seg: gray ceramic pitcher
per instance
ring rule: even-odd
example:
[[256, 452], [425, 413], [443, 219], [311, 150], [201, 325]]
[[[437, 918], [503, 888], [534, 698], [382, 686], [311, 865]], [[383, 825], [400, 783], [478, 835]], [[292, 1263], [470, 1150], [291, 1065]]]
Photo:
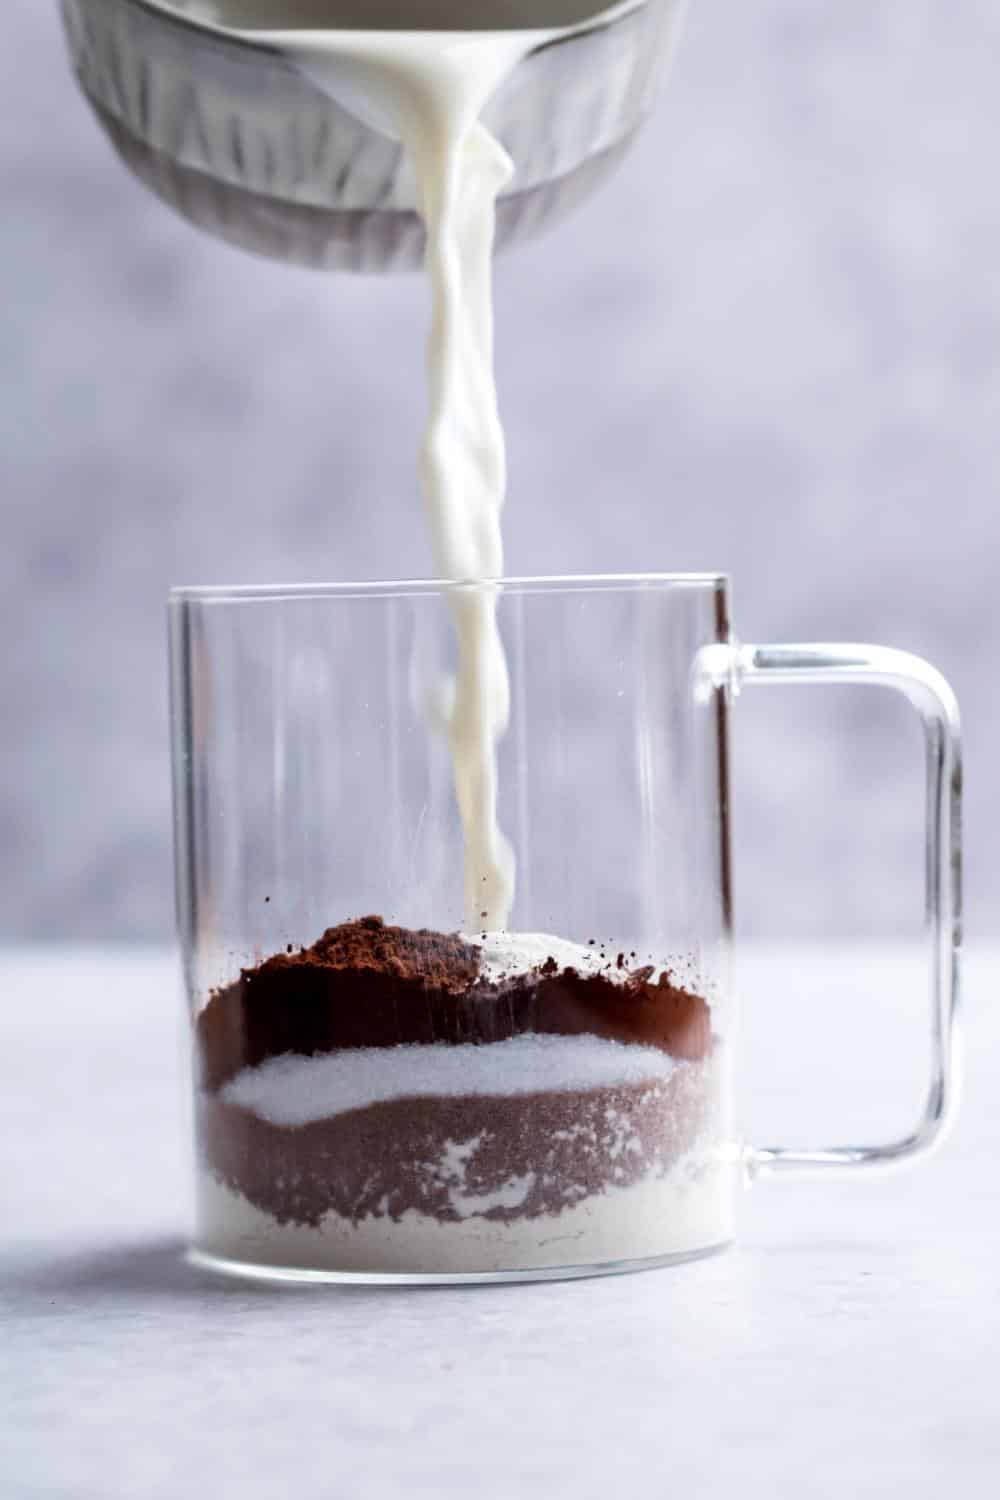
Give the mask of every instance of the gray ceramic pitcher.
[[[399, 144], [313, 85], [275, 46], [199, 18], [211, 10], [200, 0], [60, 0], [74, 68], [85, 95], [119, 154], [136, 176], [192, 223], [234, 244], [292, 264], [363, 271], [415, 267], [422, 261], [424, 235]], [[566, 215], [612, 172], [646, 116], [678, 31], [686, 0], [630, 0], [604, 8], [599, 0], [482, 0], [481, 6], [461, 6], [484, 23], [522, 13], [532, 26], [557, 25], [553, 39], [529, 52], [493, 95], [482, 118], [514, 161], [515, 173], [498, 206], [497, 247], [534, 234]], [[447, 0], [354, 0], [346, 13], [362, 16], [369, 7], [383, 29], [394, 12], [408, 21], [447, 11]]]

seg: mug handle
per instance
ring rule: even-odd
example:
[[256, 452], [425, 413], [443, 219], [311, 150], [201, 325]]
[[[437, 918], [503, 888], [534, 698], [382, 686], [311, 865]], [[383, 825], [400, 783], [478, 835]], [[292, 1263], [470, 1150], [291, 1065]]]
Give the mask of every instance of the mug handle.
[[885, 1166], [921, 1155], [937, 1142], [954, 1115], [959, 1088], [955, 1026], [959, 997], [959, 958], [961, 943], [961, 760], [959, 711], [954, 693], [942, 675], [921, 657], [870, 644], [820, 644], [737, 645], [727, 648], [729, 685], [735, 694], [744, 686], [795, 684], [876, 684], [898, 690], [915, 708], [923, 724], [926, 751], [925, 926], [931, 969], [931, 1074], [924, 1110], [913, 1131], [897, 1140], [879, 1144], [835, 1146], [811, 1151], [777, 1147], [749, 1148], [746, 1165], [754, 1177], [790, 1171]]

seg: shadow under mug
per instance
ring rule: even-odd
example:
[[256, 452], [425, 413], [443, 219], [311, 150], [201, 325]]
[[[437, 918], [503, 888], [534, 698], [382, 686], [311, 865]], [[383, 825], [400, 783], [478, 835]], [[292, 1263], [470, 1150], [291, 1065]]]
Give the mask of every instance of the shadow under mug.
[[[919, 1155], [941, 1134], [955, 1095], [952, 1036], [958, 988], [960, 763], [957, 706], [947, 683], [920, 658], [869, 645], [741, 645], [733, 635], [724, 576], [652, 575], [505, 580], [486, 584], [408, 583], [174, 591], [170, 605], [177, 895], [194, 1055], [197, 1209], [193, 1256], [217, 1269], [295, 1280], [432, 1282], [582, 1275], [682, 1260], [729, 1244], [742, 1188], [758, 1172], [867, 1167]], [[896, 1142], [801, 1151], [746, 1145], [733, 1118], [735, 1007], [731, 972], [730, 719], [743, 688], [800, 683], [880, 683], [908, 697], [923, 721], [927, 758], [926, 879], [932, 1062], [924, 1112], [911, 1133]], [[486, 970], [492, 936], [466, 935], [483, 973], [467, 995], [444, 994], [435, 975], [401, 981], [392, 994], [400, 1029], [364, 1030], [387, 994], [347, 988], [344, 973], [302, 954], [331, 927], [375, 913], [399, 928], [456, 934], [463, 924], [463, 846], [446, 737], [434, 729], [429, 708], [454, 670], [453, 594], [470, 588], [492, 594], [511, 673], [511, 721], [498, 749], [498, 817], [517, 854], [517, 885], [509, 932], [499, 939], [514, 976]], [[524, 950], [546, 973], [509, 957]]]

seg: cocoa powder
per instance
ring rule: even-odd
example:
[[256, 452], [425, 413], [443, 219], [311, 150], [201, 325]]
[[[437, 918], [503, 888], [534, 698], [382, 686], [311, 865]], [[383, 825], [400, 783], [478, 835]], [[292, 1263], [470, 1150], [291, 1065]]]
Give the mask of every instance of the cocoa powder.
[[622, 957], [614, 978], [560, 967], [552, 959], [535, 970], [495, 980], [481, 978], [479, 949], [457, 935], [389, 926], [376, 915], [329, 928], [312, 947], [273, 955], [212, 994], [195, 1025], [201, 1085], [214, 1092], [243, 1068], [289, 1052], [307, 1056], [341, 1049], [421, 1043], [492, 1043], [526, 1033], [595, 1036], [656, 1046], [679, 1059], [695, 1061], [708, 1055], [713, 1043], [707, 1002], [663, 972], [657, 978], [650, 967], [628, 970]]

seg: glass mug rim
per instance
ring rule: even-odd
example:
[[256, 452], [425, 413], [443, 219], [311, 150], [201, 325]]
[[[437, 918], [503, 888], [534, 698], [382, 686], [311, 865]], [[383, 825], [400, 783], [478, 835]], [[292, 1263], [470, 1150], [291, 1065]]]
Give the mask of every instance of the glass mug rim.
[[647, 572], [520, 575], [481, 579], [451, 580], [437, 578], [365, 580], [283, 584], [221, 585], [181, 585], [169, 588], [168, 605], [279, 603], [299, 600], [369, 598], [397, 598], [437, 596], [488, 588], [511, 594], [530, 593], [616, 592], [629, 593], [647, 588], [728, 593], [731, 577], [725, 572]]

